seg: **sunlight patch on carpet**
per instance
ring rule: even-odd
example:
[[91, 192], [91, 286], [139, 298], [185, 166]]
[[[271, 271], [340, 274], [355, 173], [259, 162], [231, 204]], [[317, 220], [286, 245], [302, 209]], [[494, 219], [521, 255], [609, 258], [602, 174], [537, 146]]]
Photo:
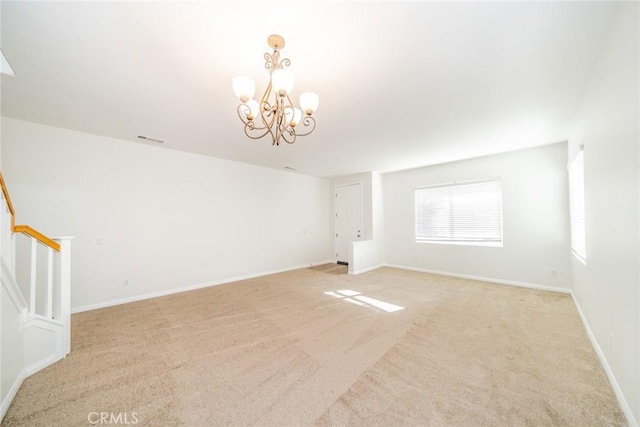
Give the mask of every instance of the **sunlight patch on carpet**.
[[387, 312], [396, 312], [404, 309], [405, 307], [397, 305], [374, 298], [368, 297], [363, 295], [359, 292], [348, 289], [332, 291], [323, 292], [324, 294], [358, 305], [380, 309]]

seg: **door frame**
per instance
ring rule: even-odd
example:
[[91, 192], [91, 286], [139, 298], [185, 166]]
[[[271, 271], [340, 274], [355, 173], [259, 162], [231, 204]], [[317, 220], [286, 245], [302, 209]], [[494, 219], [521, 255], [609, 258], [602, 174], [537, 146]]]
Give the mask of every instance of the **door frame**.
[[359, 192], [360, 200], [360, 208], [361, 206], [360, 214], [361, 232], [361, 236], [364, 236], [364, 218], [363, 211], [364, 213], [363, 198], [363, 182], [359, 181], [355, 181], [353, 182], [337, 184], [334, 187], [333, 195], [334, 207], [334, 228], [333, 226], [334, 234], [333, 232], [334, 247], [333, 258], [335, 263], [339, 262], [338, 261], [338, 241], [337, 232], [338, 228], [337, 219], [337, 205], [336, 201], [338, 188], [341, 187], [346, 187], [354, 185], [358, 185], [360, 190]]

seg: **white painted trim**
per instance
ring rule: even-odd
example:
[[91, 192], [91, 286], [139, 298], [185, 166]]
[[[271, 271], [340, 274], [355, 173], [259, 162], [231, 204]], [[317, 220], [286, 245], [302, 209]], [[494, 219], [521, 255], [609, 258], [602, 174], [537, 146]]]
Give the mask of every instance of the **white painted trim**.
[[568, 288], [559, 287], [515, 281], [470, 275], [427, 269], [418, 268], [393, 264], [389, 264], [385, 263], [384, 266], [406, 270], [428, 273], [446, 276], [468, 279], [492, 283], [528, 288], [547, 291], [557, 292], [567, 294], [571, 294], [571, 290]]
[[571, 293], [572, 298], [585, 329], [594, 349], [602, 365], [607, 376], [621, 408], [625, 416], [630, 427], [638, 427], [638, 423], [635, 419], [631, 410], [619, 386], [603, 352], [596, 339], [578, 301], [573, 293]]
[[64, 356], [60, 357], [54, 352], [49, 356], [24, 368], [23, 371], [25, 378], [27, 378], [32, 375], [47, 367], [56, 362], [64, 358]]
[[5, 397], [0, 408], [0, 421], [3, 420], [9, 407], [22, 384], [27, 377], [25, 370], [23, 369], [18, 376]]
[[98, 303], [75, 307], [70, 310], [72, 314], [104, 308], [134, 302], [154, 298], [195, 290], [255, 278], [280, 273], [306, 268], [313, 266], [330, 263], [336, 263], [332, 260], [324, 260], [324, 261], [309, 263], [301, 265], [268, 271], [246, 275], [227, 278], [220, 280], [197, 284], [173, 289], [130, 297]]
[[29, 314], [24, 324], [24, 328], [33, 326], [37, 327], [51, 331], [59, 331], [65, 327], [63, 323], [54, 319], [49, 319], [43, 316]]
[[22, 369], [22, 370], [11, 387], [4, 399], [0, 408], [0, 421], [3, 420], [9, 407], [25, 379], [43, 369], [60, 360], [55, 353], [44, 359], [29, 366]]
[[384, 265], [386, 264], [382, 263], [371, 267], [362, 269], [355, 271], [351, 271], [347, 274], [352, 275], [357, 275], [371, 271], [386, 266]]
[[[50, 355], [28, 366], [23, 368], [12, 385], [4, 399], [0, 408], [0, 421], [2, 421], [11, 403], [15, 397], [18, 391], [25, 379], [45, 368], [62, 359], [66, 356], [62, 351], [61, 340], [56, 337], [55, 342], [55, 347]], [[34, 327], [38, 327], [50, 330], [55, 334], [61, 334], [64, 326], [59, 322], [47, 319], [37, 316], [30, 316], [26, 322], [21, 321], [21, 328]]]
[[[29, 376], [51, 364], [66, 357], [69, 351], [65, 351], [66, 349], [64, 339], [66, 332], [69, 328], [65, 327], [65, 323], [52, 319], [48, 319], [39, 315], [29, 315], [24, 325], [24, 328], [33, 327], [53, 333], [54, 337], [54, 343], [53, 354], [26, 368]], [[31, 371], [31, 367], [35, 367], [36, 371]], [[49, 361], [50, 360], [53, 356], [53, 360]], [[44, 364], [44, 366], [39, 365]]]

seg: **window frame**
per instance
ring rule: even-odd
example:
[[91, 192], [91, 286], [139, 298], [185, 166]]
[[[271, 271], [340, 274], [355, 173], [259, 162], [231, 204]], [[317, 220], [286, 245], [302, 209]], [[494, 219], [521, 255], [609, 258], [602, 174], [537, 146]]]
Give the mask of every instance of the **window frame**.
[[[587, 256], [586, 245], [586, 217], [584, 167], [584, 152], [581, 146], [580, 150], [568, 165], [569, 203], [569, 211], [571, 246], [571, 252], [580, 262], [586, 265]], [[580, 182], [574, 183], [574, 176], [580, 178]], [[578, 216], [581, 224], [574, 223]], [[583, 245], [577, 248], [579, 239]], [[576, 236], [576, 232], [581, 233], [581, 236]], [[579, 208], [579, 212], [574, 211]]]

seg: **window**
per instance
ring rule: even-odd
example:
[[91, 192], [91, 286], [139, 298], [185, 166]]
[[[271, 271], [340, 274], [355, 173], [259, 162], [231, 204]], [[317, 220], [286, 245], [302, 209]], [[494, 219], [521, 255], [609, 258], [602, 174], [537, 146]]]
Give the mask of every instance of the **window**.
[[490, 246], [502, 247], [502, 187], [500, 178], [490, 180], [462, 183], [454, 183], [420, 188], [415, 191], [416, 228], [416, 242], [422, 242]]
[[586, 259], [585, 213], [584, 182], [584, 160], [583, 151], [580, 151], [576, 157], [569, 166], [569, 187], [570, 209], [571, 235], [571, 245], [573, 254], [584, 263]]

